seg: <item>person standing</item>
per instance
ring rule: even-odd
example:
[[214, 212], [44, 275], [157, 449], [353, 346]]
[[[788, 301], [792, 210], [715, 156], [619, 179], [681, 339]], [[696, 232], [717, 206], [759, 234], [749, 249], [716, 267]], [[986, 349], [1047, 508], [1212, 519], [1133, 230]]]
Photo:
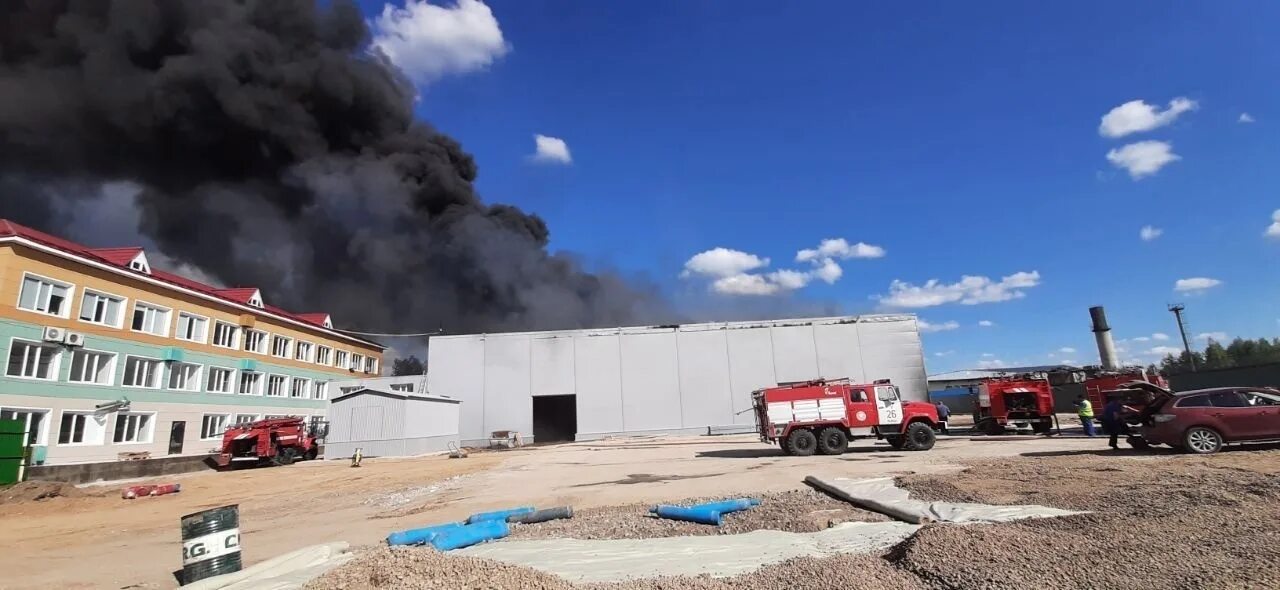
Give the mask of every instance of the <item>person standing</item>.
[[939, 428], [942, 434], [949, 434], [947, 425], [950, 414], [950, 409], [943, 401], [939, 400], [935, 405], [939, 420]]
[[1119, 435], [1129, 435], [1128, 425], [1124, 419], [1124, 415], [1133, 409], [1124, 405], [1118, 396], [1112, 396], [1104, 406], [1101, 419], [1103, 429], [1109, 436], [1109, 446], [1114, 450], [1119, 450], [1118, 441]]
[[1084, 395], [1078, 395], [1076, 401], [1077, 413], [1086, 436], [1091, 437], [1097, 436], [1094, 430], [1093, 421], [1094, 414], [1091, 403]]

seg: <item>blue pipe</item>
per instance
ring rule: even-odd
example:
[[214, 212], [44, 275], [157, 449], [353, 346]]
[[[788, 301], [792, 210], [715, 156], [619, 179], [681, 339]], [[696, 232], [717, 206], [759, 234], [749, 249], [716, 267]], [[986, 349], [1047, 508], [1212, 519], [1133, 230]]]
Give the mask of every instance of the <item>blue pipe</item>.
[[508, 517], [515, 515], [521, 515], [531, 513], [535, 510], [533, 507], [519, 507], [517, 508], [473, 514], [467, 519], [466, 524], [473, 524], [493, 520], [502, 521], [506, 521]]
[[437, 550], [446, 551], [461, 548], [496, 539], [506, 537], [509, 533], [508, 523], [501, 520], [485, 520], [477, 523], [446, 530], [436, 535], [430, 542]]
[[710, 502], [696, 505], [691, 508], [704, 509], [718, 511], [722, 513], [729, 513], [748, 509], [760, 504], [760, 500], [752, 498], [741, 498], [739, 499], [727, 500], [716, 502]]
[[418, 545], [431, 542], [434, 537], [445, 531], [462, 527], [462, 523], [446, 523], [448, 524], [437, 525], [396, 532], [391, 533], [387, 538], [387, 542], [389, 546], [409, 545]]
[[721, 513], [718, 511], [694, 507], [690, 508], [678, 506], [660, 505], [653, 508], [652, 511], [658, 516], [663, 518], [688, 521], [719, 526], [721, 523]]

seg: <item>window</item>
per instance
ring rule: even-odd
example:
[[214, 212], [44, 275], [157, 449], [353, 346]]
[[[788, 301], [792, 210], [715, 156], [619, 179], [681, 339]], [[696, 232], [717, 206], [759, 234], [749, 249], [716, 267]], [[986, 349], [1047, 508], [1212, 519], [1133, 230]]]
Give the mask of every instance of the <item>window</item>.
[[336, 359], [335, 366], [338, 368], [347, 368], [348, 358], [348, 353], [345, 351], [338, 350], [340, 351], [336, 351]]
[[234, 374], [233, 370], [224, 368], [210, 367], [207, 386], [207, 390], [212, 393], [232, 393], [232, 386]]
[[295, 348], [295, 360], [307, 362], [311, 361], [314, 345], [309, 342], [299, 341]]
[[322, 365], [330, 365], [332, 354], [332, 349], [329, 347], [321, 345], [316, 348], [316, 354], [315, 363]]
[[199, 392], [201, 385], [201, 365], [186, 363], [173, 363], [170, 368], [168, 384], [168, 389]]
[[1228, 391], [1226, 392], [1217, 392], [1209, 394], [1209, 399], [1214, 407], [1224, 408], [1245, 407], [1247, 405], [1242, 395], [1234, 391]]
[[377, 359], [373, 357], [366, 357], [364, 371], [367, 373], [375, 373], [377, 369]]
[[312, 385], [312, 398], [318, 400], [323, 400], [327, 399], [328, 382], [316, 381]]
[[279, 375], [269, 375], [267, 383], [266, 396], [283, 397], [286, 377]]
[[290, 397], [295, 398], [307, 398], [309, 391], [310, 380], [304, 378], [294, 377], [291, 382]]
[[159, 387], [159, 375], [161, 367], [161, 361], [137, 357], [127, 357], [122, 385], [128, 387], [155, 388]]
[[86, 290], [83, 295], [79, 319], [85, 322], [116, 327], [121, 327], [124, 299], [102, 293]]
[[233, 424], [238, 425], [251, 423], [257, 421], [257, 416], [254, 414], [236, 414], [233, 420]]
[[363, 356], [359, 354], [352, 353], [351, 357], [351, 361], [350, 370], [358, 370], [362, 367], [363, 363]]
[[244, 350], [261, 354], [265, 354], [266, 333], [261, 331], [249, 329], [245, 329], [244, 337], [245, 341]]
[[96, 416], [90, 412], [63, 411], [61, 415], [58, 441], [58, 445], [95, 444], [101, 444], [103, 439], [105, 419]]
[[366, 388], [362, 386], [344, 386], [339, 388], [342, 394], [345, 394], [364, 389]]
[[243, 371], [240, 377], [238, 392], [244, 395], [261, 395], [262, 379], [262, 374], [257, 372]]
[[413, 392], [414, 388], [414, 385], [410, 383], [402, 383], [398, 384], [393, 384], [389, 386], [392, 391], [409, 392]]
[[22, 422], [27, 435], [23, 441], [23, 445], [40, 445], [47, 444], [45, 433], [47, 429], [46, 422], [49, 414], [49, 410], [43, 410], [20, 408], [0, 408], [0, 420], [17, 420]]
[[1244, 392], [1245, 399], [1250, 406], [1269, 406], [1280, 405], [1280, 399], [1273, 396], [1257, 392]]
[[19, 296], [18, 308], [26, 310], [61, 317], [67, 317], [69, 310], [68, 299], [72, 287], [68, 284], [27, 274], [25, 273]]
[[170, 310], [139, 302], [135, 304], [132, 322], [132, 330], [163, 337], [168, 336], [168, 329]]
[[55, 345], [45, 345], [28, 342], [13, 340], [11, 344], [6, 374], [15, 377], [49, 380], [56, 379], [58, 374], [58, 360], [60, 356], [60, 348]]
[[288, 358], [291, 341], [291, 339], [280, 335], [273, 335], [271, 343], [271, 355], [282, 358]]
[[1193, 395], [1181, 399], [1176, 403], [1176, 407], [1180, 408], [1195, 407], [1211, 407], [1212, 405], [1209, 400], [1209, 395]]
[[72, 353], [71, 370], [68, 378], [70, 382], [95, 384], [100, 385], [111, 385], [114, 381], [114, 371], [116, 355], [85, 350], [77, 350]]
[[239, 328], [232, 324], [220, 321], [215, 321], [213, 336], [213, 345], [228, 348], [236, 348]]
[[223, 414], [205, 414], [202, 419], [201, 434], [201, 439], [214, 439], [220, 437], [226, 429], [228, 416]]
[[202, 343], [206, 342], [206, 335], [208, 319], [185, 312], [180, 312], [178, 317], [176, 338], [184, 340]]
[[116, 415], [113, 443], [150, 443], [152, 438], [153, 414], [133, 413], [122, 412]]

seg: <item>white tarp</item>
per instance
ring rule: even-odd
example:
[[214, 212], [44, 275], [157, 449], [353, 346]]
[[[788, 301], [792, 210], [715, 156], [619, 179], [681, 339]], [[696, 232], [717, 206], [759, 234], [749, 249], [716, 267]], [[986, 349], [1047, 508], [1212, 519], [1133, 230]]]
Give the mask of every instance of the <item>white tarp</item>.
[[920, 526], [899, 522], [845, 523], [816, 533], [796, 533], [768, 530], [760, 530], [742, 534], [614, 540], [553, 539], [488, 543], [450, 552], [468, 556], [487, 558], [536, 569], [562, 577], [573, 582], [610, 582], [636, 578], [705, 574], [715, 577], [726, 577], [748, 573], [764, 566], [802, 556], [822, 557], [845, 553], [869, 553], [886, 549], [911, 536]]
[[893, 478], [858, 479], [820, 477], [811, 475], [805, 478], [806, 482], [831, 494], [861, 507], [887, 515], [909, 523], [921, 524], [931, 522], [968, 523], [979, 522], [1003, 522], [1020, 519], [1064, 516], [1082, 513], [1036, 505], [993, 505], [969, 503], [934, 502], [910, 499], [909, 492], [898, 487]]
[[304, 548], [269, 559], [237, 572], [209, 578], [190, 584], [182, 586], [182, 590], [299, 590], [308, 582], [322, 575], [331, 569], [346, 562], [352, 558], [346, 542], [334, 542]]

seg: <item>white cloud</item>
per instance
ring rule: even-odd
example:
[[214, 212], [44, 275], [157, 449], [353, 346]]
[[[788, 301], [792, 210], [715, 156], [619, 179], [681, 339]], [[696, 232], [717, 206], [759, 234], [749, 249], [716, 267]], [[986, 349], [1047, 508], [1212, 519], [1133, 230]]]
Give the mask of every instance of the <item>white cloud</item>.
[[535, 153], [530, 158], [536, 162], [559, 164], [572, 164], [572, 158], [566, 142], [562, 139], [555, 137], [537, 134], [534, 136], [536, 147]]
[[1161, 341], [1167, 341], [1170, 337], [1166, 334], [1157, 332], [1152, 334], [1151, 337], [1152, 340]]
[[960, 327], [958, 322], [954, 321], [948, 321], [936, 324], [929, 322], [920, 317], [917, 322], [921, 332], [930, 333], [944, 331], [954, 330]]
[[741, 251], [719, 247], [696, 254], [685, 263], [685, 272], [680, 276], [687, 277], [693, 274], [698, 274], [715, 277], [729, 277], [767, 266], [770, 262], [768, 258], [763, 258]]
[[811, 281], [811, 276], [807, 273], [791, 270], [784, 269], [768, 274], [769, 280], [775, 283], [784, 289], [793, 290], [805, 287]]
[[1178, 292], [1199, 292], [1222, 284], [1222, 281], [1213, 278], [1195, 277], [1196, 278], [1180, 279], [1175, 282], [1174, 290]]
[[1025, 289], [1037, 286], [1041, 278], [1037, 271], [1020, 272], [1004, 277], [998, 283], [985, 276], [963, 276], [957, 283], [945, 284], [936, 279], [931, 279], [924, 284], [918, 286], [898, 280], [891, 281], [888, 295], [873, 297], [887, 307], [910, 308], [923, 308], [958, 302], [964, 305], [973, 305], [983, 303], [1000, 302], [1025, 297]]
[[1114, 108], [1102, 117], [1098, 132], [1105, 137], [1116, 138], [1135, 133], [1149, 131], [1172, 123], [1182, 114], [1199, 108], [1197, 102], [1183, 97], [1179, 97], [1172, 100], [1166, 110], [1160, 112], [1157, 106], [1148, 104], [1141, 100], [1133, 100]]
[[978, 326], [983, 327], [992, 327], [995, 325], [993, 321], [987, 320], [982, 320], [978, 321]]
[[1238, 118], [1238, 122], [1244, 124], [1251, 123], [1255, 123], [1255, 118], [1246, 112], [1242, 112]]
[[981, 356], [985, 358], [989, 358], [994, 357], [994, 354], [990, 353], [982, 353]]
[[1064, 359], [1059, 362], [1059, 364], [1066, 365], [1074, 365], [1078, 362], [1073, 359]]
[[955, 350], [950, 350], [943, 352], [935, 352], [934, 355], [936, 357], [943, 357], [950, 356], [955, 354]]
[[1272, 217], [1273, 223], [1268, 226], [1264, 233], [1264, 236], [1276, 238], [1280, 238], [1280, 209], [1273, 212]]
[[1217, 331], [1213, 332], [1209, 332], [1198, 334], [1196, 337], [1197, 340], [1205, 340], [1203, 341], [1213, 340], [1221, 343], [1227, 340], [1228, 336], [1225, 332]]
[[1075, 349], [1071, 347], [1063, 347], [1059, 349], [1059, 352], [1066, 354], [1072, 354], [1076, 352], [1076, 349]]
[[482, 70], [509, 52], [510, 48], [506, 42], [498, 22], [489, 7], [478, 0], [459, 0], [451, 6], [433, 5], [424, 0], [406, 0], [404, 8], [397, 8], [388, 3], [372, 23], [372, 45], [416, 83], [427, 84], [449, 74]]
[[978, 367], [987, 369], [994, 368], [1001, 368], [1005, 366], [1004, 360], [996, 359], [992, 359], [988, 360], [980, 360], [978, 363]]
[[1169, 355], [1180, 356], [1184, 351], [1178, 348], [1169, 346], [1156, 346], [1147, 351], [1148, 354], [1161, 356], [1161, 357]]
[[745, 274], [738, 274], [718, 279], [712, 283], [712, 288], [715, 292], [727, 295], [771, 295], [777, 293], [781, 288], [778, 284], [769, 281], [761, 275]]
[[1148, 225], [1141, 228], [1140, 233], [1140, 238], [1144, 241], [1152, 241], [1159, 238], [1165, 230]]
[[1106, 158], [1113, 166], [1127, 170], [1133, 180], [1137, 180], [1155, 174], [1163, 167], [1168, 164], [1181, 159], [1179, 155], [1172, 153], [1172, 147], [1170, 143], [1161, 141], [1147, 140], [1126, 145], [1118, 149], [1112, 149], [1107, 153]]
[[843, 272], [842, 268], [833, 260], [828, 258], [822, 261], [820, 265], [811, 272], [813, 276], [820, 279], [829, 284], [832, 284], [842, 277]]
[[1143, 342], [1143, 343], [1147, 342], [1151, 340], [1151, 338], [1144, 336], [1139, 336], [1141, 337], [1136, 337], [1131, 339], [1135, 342]]
[[796, 262], [808, 262], [815, 261], [825, 258], [846, 259], [855, 258], [880, 258], [886, 256], [886, 250], [882, 247], [861, 242], [851, 245], [843, 237], [834, 239], [823, 239], [817, 249], [804, 249], [797, 252]]

